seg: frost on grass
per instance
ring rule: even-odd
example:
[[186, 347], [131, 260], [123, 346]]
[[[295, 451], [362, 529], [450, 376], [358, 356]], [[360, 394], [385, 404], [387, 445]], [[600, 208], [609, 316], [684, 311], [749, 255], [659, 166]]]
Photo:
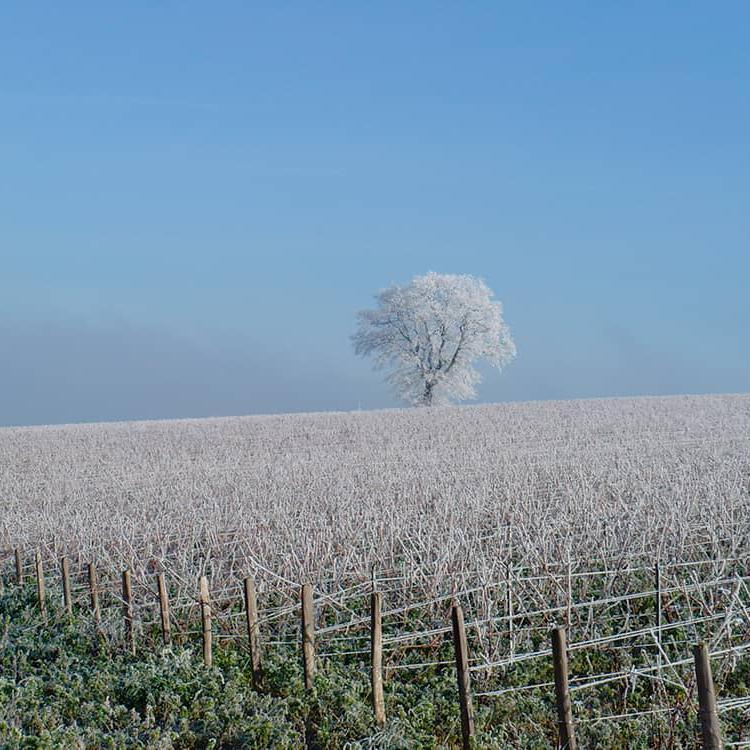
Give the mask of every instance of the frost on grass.
[[191, 587], [209, 560], [213, 587], [244, 574], [255, 574], [261, 588], [285, 587], [305, 579], [331, 587], [368, 577], [374, 567], [380, 576], [405, 575], [410, 596], [434, 594], [441, 580], [466, 588], [478, 581], [502, 580], [505, 560], [535, 571], [571, 559], [689, 558], [746, 548], [750, 519], [750, 396], [713, 396], [553, 402], [467, 407], [11, 429], [0, 430], [0, 545], [30, 550], [39, 547], [51, 559], [66, 553], [78, 561], [96, 560], [103, 572], [132, 568], [135, 580], [144, 580], [158, 563]]

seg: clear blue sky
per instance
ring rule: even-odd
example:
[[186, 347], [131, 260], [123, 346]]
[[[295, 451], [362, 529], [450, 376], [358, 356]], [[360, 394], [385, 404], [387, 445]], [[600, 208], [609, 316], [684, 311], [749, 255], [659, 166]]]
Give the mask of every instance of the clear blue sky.
[[206, 3], [165, 0], [121, 3], [9, 2], [0, 8], [0, 424], [12, 424], [379, 407], [396, 403], [367, 362], [354, 358], [348, 338], [357, 308], [368, 306], [376, 289], [429, 270], [479, 274], [503, 300], [520, 354], [503, 375], [488, 374], [480, 392], [482, 401], [750, 390], [750, 44], [750, 7], [747, 3], [559, 2]]

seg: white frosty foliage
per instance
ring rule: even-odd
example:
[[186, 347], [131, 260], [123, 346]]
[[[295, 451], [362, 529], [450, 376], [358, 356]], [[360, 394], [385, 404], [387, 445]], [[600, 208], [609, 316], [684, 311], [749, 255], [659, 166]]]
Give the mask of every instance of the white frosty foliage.
[[474, 366], [476, 360], [483, 359], [499, 369], [515, 357], [516, 349], [503, 318], [501, 302], [493, 298], [493, 293], [483, 281], [469, 275], [430, 274], [416, 277], [406, 286], [393, 285], [376, 295], [377, 308], [358, 312], [358, 331], [352, 336], [356, 353], [365, 356], [372, 355], [378, 368], [390, 369], [388, 380], [402, 399], [414, 405], [437, 405], [475, 397], [480, 375]]

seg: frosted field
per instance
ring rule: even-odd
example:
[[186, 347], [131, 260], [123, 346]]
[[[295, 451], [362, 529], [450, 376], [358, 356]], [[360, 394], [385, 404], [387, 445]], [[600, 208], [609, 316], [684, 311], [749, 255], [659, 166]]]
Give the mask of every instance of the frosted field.
[[42, 550], [50, 558], [67, 554], [80, 564], [92, 559], [112, 575], [129, 566], [140, 581], [161, 566], [192, 588], [200, 571], [208, 571], [215, 588], [248, 573], [256, 576], [261, 590], [309, 579], [332, 591], [368, 577], [373, 567], [379, 576], [401, 576], [413, 597], [502, 579], [508, 559], [519, 569], [545, 572], [561, 565], [623, 565], [627, 560], [690, 559], [746, 554], [750, 526], [750, 395], [547, 402], [467, 407], [6, 429], [0, 430], [0, 546]]

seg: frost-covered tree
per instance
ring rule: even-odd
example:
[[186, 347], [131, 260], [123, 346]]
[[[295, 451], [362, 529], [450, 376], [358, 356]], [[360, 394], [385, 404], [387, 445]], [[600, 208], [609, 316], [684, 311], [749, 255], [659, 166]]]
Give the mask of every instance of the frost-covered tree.
[[515, 357], [516, 349], [502, 314], [502, 305], [483, 281], [469, 275], [430, 274], [416, 277], [406, 286], [393, 285], [376, 295], [377, 308], [358, 312], [358, 329], [352, 337], [356, 353], [364, 356], [373, 355], [377, 368], [390, 370], [387, 378], [400, 398], [414, 405], [431, 406], [474, 397], [481, 376], [474, 366], [476, 360], [483, 359], [499, 369]]

